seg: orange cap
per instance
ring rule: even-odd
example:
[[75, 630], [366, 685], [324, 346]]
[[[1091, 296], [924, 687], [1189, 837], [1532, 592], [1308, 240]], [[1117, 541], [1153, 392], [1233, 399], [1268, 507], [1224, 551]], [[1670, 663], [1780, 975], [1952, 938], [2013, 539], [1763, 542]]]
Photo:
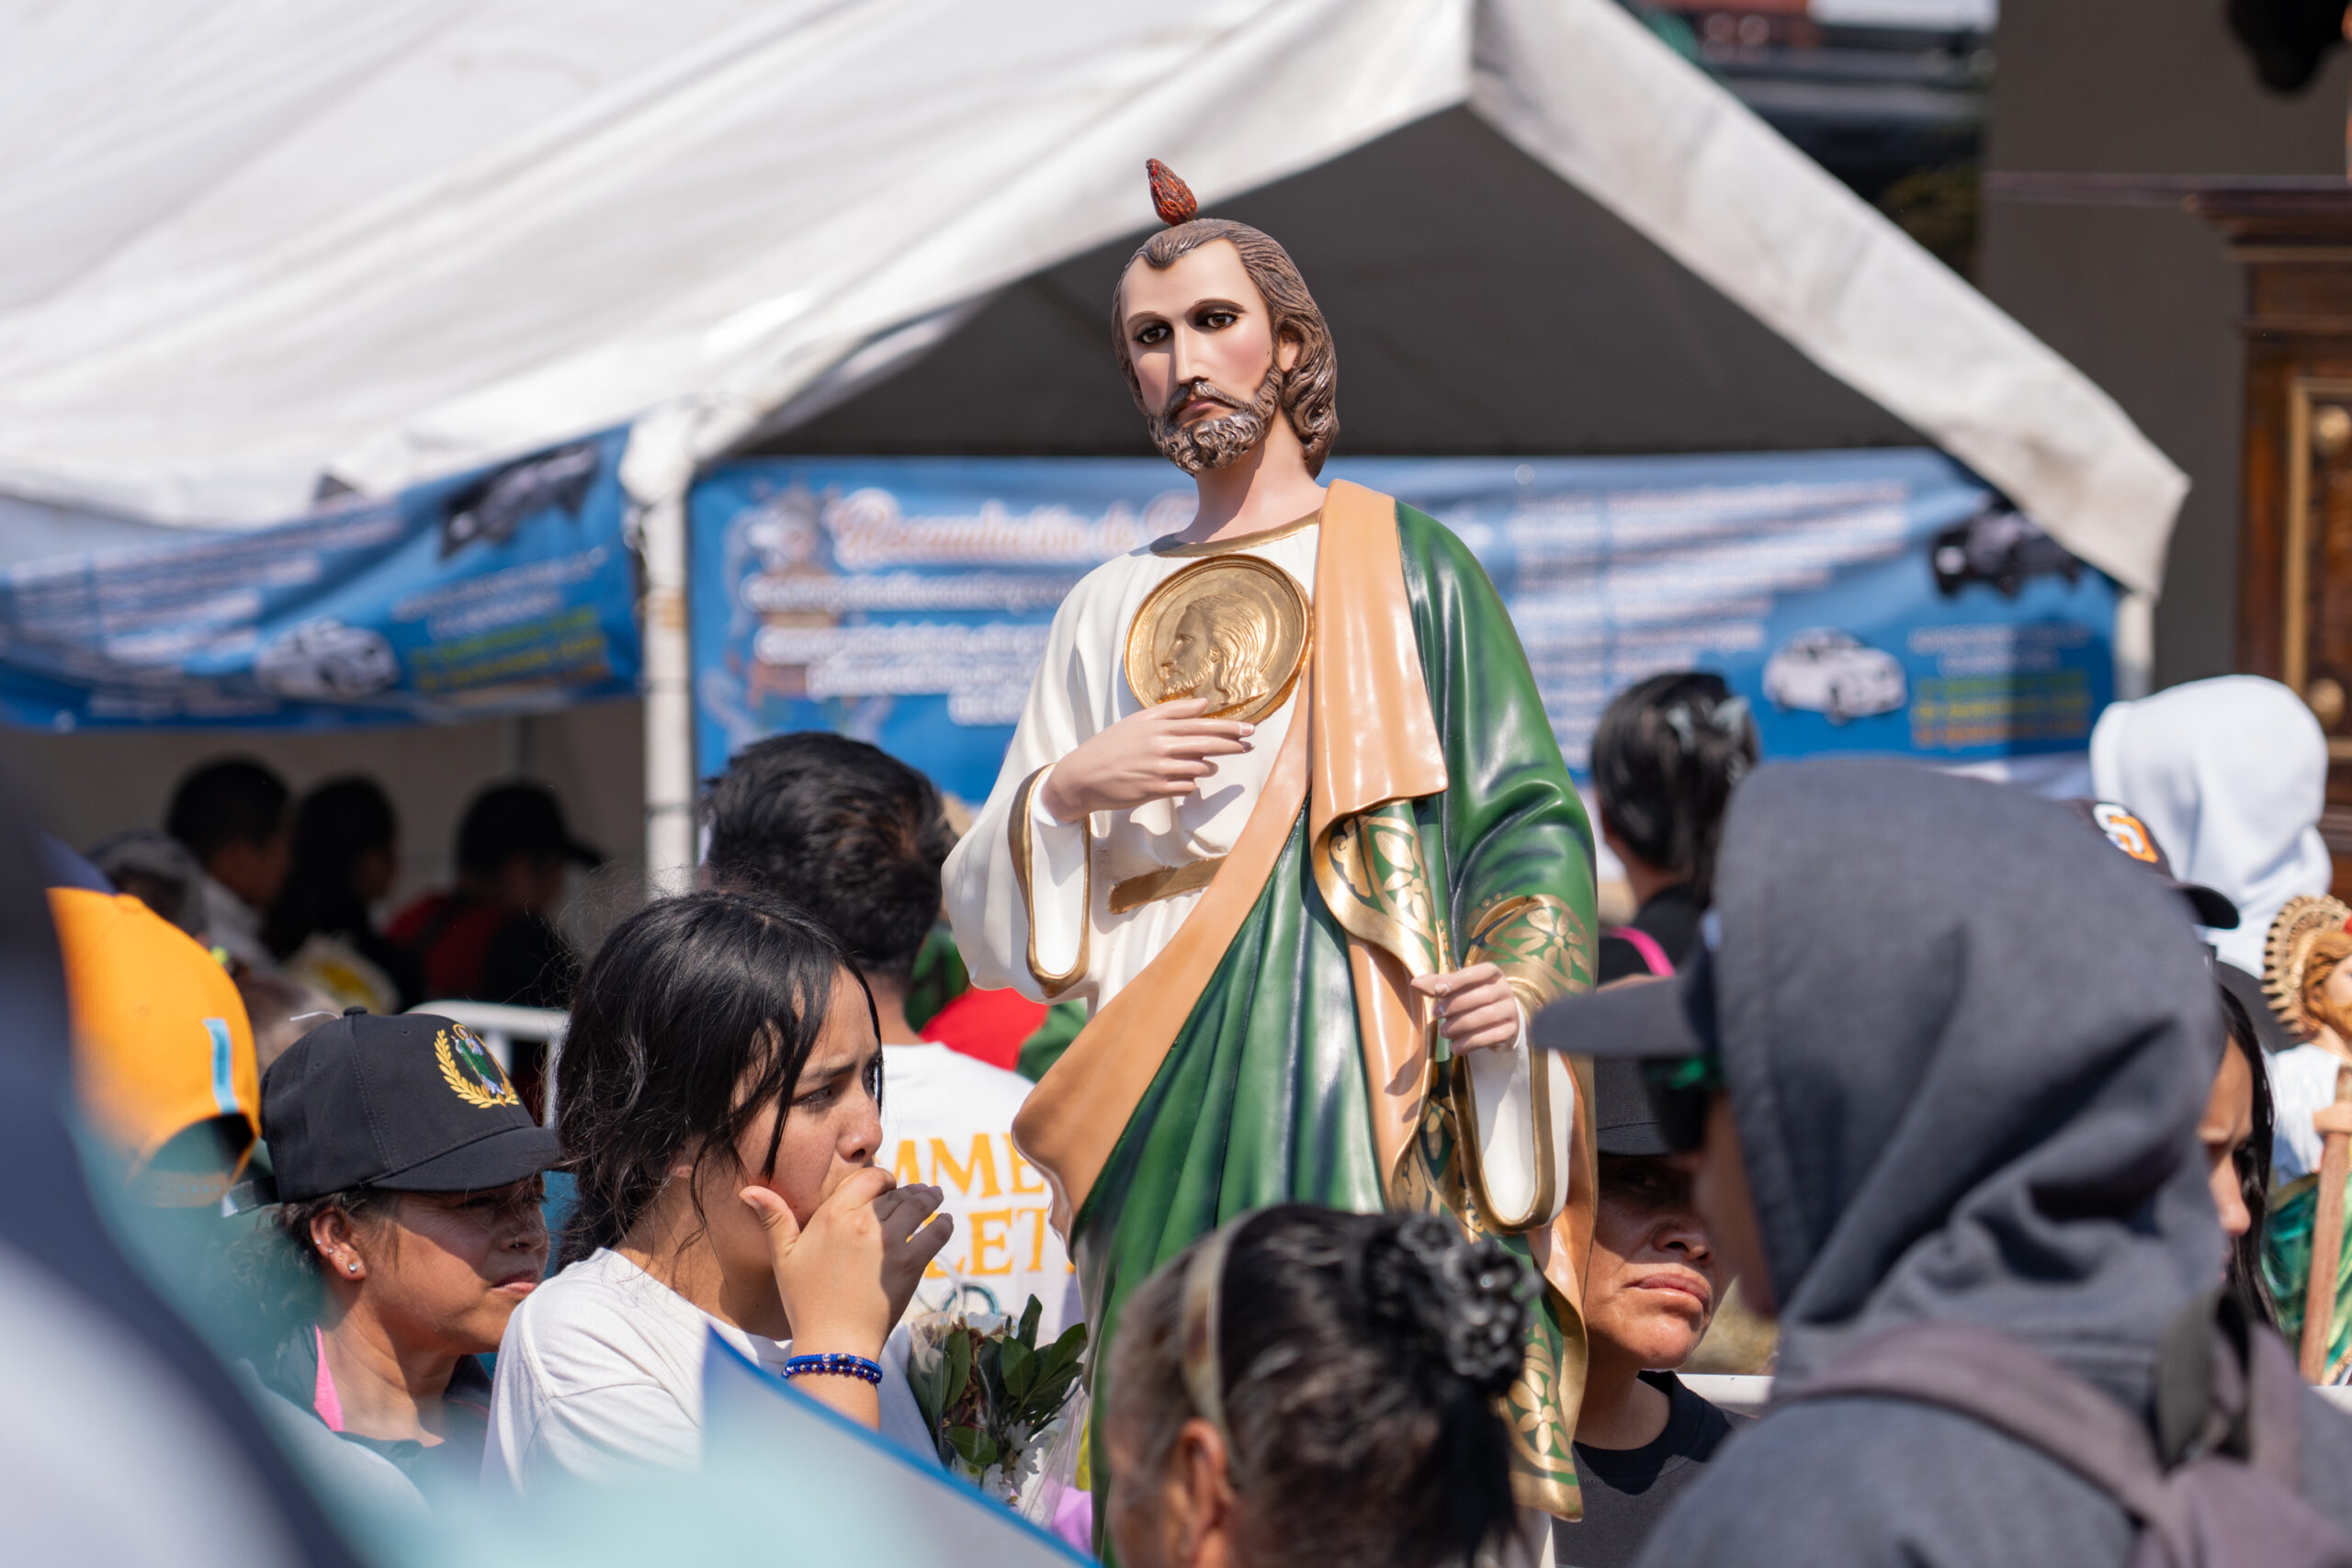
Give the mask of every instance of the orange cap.
[[[193, 1205], [216, 1203], [241, 1172], [258, 1133], [259, 1074], [249, 1019], [232, 977], [202, 946], [131, 896], [51, 887], [49, 896], [63, 962], [74, 1032], [74, 1080], [82, 1110], [96, 1132], [130, 1156], [141, 1195], [155, 1202]], [[229, 1168], [148, 1170], [159, 1152], [189, 1128], [230, 1119]]]

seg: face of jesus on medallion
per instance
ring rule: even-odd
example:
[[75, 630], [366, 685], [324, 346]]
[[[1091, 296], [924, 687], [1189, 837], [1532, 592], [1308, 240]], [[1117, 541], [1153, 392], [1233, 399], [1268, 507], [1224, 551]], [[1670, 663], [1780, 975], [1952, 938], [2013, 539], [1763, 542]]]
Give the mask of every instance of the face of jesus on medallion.
[[1191, 472], [1227, 467], [1258, 446], [1277, 412], [1282, 378], [1274, 372], [1295, 365], [1300, 344], [1286, 338], [1277, 343], [1267, 306], [1231, 243], [1217, 240], [1188, 253], [1163, 270], [1139, 260], [1130, 263], [1120, 286], [1126, 348], [1154, 440], [1165, 456]]
[[1199, 604], [1188, 607], [1180, 619], [1170, 645], [1170, 655], [1161, 667], [1163, 682], [1170, 691], [1186, 695], [1209, 695], [1213, 707], [1222, 705], [1215, 701], [1216, 694], [1204, 694], [1201, 690], [1213, 675], [1216, 651], [1207, 620]]

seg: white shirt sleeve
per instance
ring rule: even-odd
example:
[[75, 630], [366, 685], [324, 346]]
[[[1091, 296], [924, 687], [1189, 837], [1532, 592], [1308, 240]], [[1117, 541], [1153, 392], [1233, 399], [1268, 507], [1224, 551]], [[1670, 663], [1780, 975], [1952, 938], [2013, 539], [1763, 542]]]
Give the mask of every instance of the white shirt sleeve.
[[[1036, 969], [1057, 976], [1075, 969], [1089, 928], [1091, 897], [1088, 866], [1091, 820], [1064, 824], [1051, 819], [1033, 789], [1023, 828], [1031, 848], [1026, 866], [1015, 863], [1013, 809], [1024, 784], [1065, 757], [1095, 730], [1089, 693], [1093, 682], [1080, 649], [1078, 625], [1088, 588], [1084, 582], [1061, 605], [998, 782], [944, 867], [944, 903], [954, 934], [976, 987], [1013, 989], [1035, 1001], [1050, 999], [1031, 964], [1034, 910]], [[1067, 989], [1077, 989], [1086, 977], [1080, 973]]]

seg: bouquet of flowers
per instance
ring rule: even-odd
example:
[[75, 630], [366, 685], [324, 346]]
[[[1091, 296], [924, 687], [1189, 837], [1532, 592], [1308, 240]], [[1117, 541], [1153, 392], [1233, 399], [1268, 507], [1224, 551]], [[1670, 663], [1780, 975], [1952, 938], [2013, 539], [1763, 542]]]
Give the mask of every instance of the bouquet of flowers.
[[910, 1323], [910, 1383], [944, 1466], [1000, 1500], [1024, 1512], [1044, 1482], [1044, 1461], [1065, 1427], [1082, 1418], [1083, 1399], [1071, 1400], [1087, 1339], [1085, 1325], [1074, 1325], [1042, 1349], [1035, 1341], [1043, 1306], [1033, 1294], [1017, 1325], [996, 1314], [933, 1314]]

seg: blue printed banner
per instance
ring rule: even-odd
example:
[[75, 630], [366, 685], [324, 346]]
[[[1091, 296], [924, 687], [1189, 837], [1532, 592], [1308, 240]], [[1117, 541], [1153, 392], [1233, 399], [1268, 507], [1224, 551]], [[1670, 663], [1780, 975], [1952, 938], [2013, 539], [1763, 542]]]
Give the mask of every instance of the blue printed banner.
[[[1340, 460], [1326, 472], [1388, 492], [1439, 517], [1464, 539], [1493, 578], [1517, 626], [1565, 753], [1581, 779], [1593, 727], [1611, 695], [1649, 673], [1712, 668], [1752, 702], [1768, 757], [1873, 751], [1958, 763], [2080, 750], [2112, 690], [2113, 583], [2066, 553], [1962, 468], [1929, 450], [1645, 458]], [[692, 607], [699, 763], [709, 773], [747, 742], [776, 730], [830, 728], [876, 741], [970, 802], [990, 790], [1062, 597], [1094, 565], [1181, 528], [1194, 510], [1191, 481], [1158, 459], [762, 459], [722, 466], [694, 492]]]
[[420, 486], [389, 501], [342, 500], [289, 524], [235, 533], [204, 532], [154, 546], [25, 562], [0, 571], [0, 718], [55, 729], [157, 725], [310, 728], [440, 720], [526, 711], [635, 691], [639, 661], [633, 561], [622, 536], [623, 498], [616, 472], [626, 434], [615, 431], [487, 471]]

